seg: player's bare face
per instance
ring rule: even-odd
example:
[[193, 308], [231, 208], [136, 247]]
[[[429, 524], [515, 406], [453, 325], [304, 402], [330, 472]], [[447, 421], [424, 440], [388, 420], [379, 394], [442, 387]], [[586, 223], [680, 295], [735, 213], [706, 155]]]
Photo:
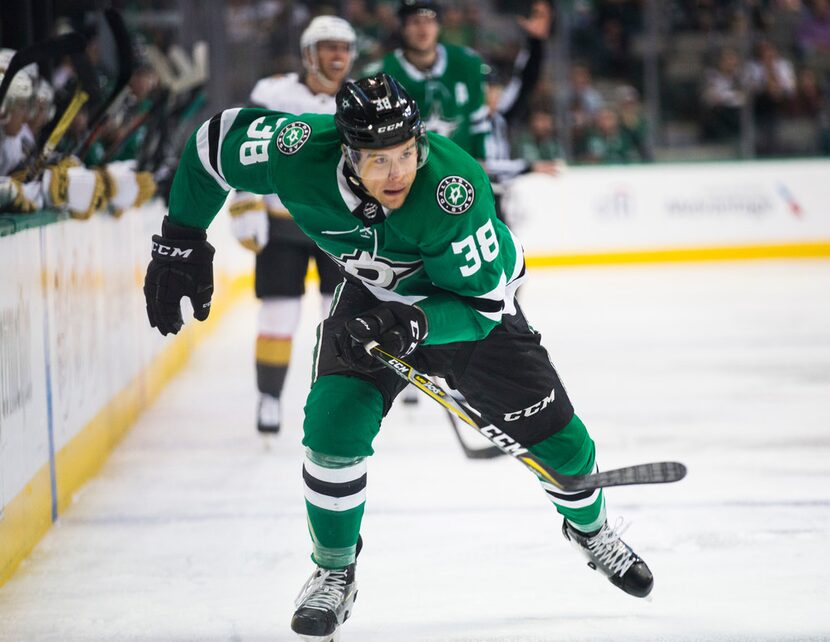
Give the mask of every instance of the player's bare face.
[[320, 41], [317, 46], [318, 65], [321, 73], [330, 81], [339, 85], [344, 81], [350, 71], [352, 63], [352, 56], [351, 49], [348, 43], [339, 41]]
[[416, 177], [418, 162], [418, 152], [415, 137], [396, 146], [379, 149], [364, 149], [359, 151], [361, 157], [356, 170], [366, 191], [386, 208], [397, 209], [403, 205]]
[[427, 53], [432, 51], [436, 48], [438, 40], [440, 28], [437, 18], [429, 15], [414, 15], [407, 18], [404, 26], [402, 30], [402, 35], [407, 48], [419, 53]]

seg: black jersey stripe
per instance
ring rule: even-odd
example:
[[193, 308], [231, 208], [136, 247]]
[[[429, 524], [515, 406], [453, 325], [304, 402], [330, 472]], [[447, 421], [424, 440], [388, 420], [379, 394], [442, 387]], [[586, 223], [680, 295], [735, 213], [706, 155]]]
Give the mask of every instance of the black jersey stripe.
[[210, 119], [208, 129], [208, 154], [210, 164], [218, 176], [222, 177], [218, 163], [219, 148], [221, 128], [221, 120], [223, 112], [219, 112]]
[[367, 485], [367, 474], [364, 473], [361, 477], [348, 482], [338, 483], [324, 481], [314, 477], [303, 466], [303, 478], [305, 483], [308, 488], [319, 494], [331, 497], [345, 497], [354, 495], [365, 489]]
[[597, 491], [597, 489], [588, 490], [570, 494], [566, 494], [548, 489], [546, 487], [545, 492], [560, 501], [567, 502], [572, 502], [591, 498]]
[[490, 313], [496, 313], [502, 311], [504, 307], [504, 300], [495, 300], [478, 297], [458, 295], [463, 301], [479, 312]]

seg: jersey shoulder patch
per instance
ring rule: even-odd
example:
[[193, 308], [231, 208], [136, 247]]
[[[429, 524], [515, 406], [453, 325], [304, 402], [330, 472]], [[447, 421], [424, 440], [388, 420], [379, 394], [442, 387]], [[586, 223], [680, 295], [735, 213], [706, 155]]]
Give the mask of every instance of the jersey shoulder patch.
[[455, 175], [445, 177], [439, 181], [436, 191], [435, 196], [440, 208], [447, 213], [453, 215], [461, 215], [471, 208], [475, 199], [475, 190], [472, 184], [463, 177]]
[[301, 149], [310, 138], [312, 130], [309, 124], [299, 120], [295, 120], [285, 125], [276, 137], [276, 145], [279, 151], [286, 155], [293, 155]]

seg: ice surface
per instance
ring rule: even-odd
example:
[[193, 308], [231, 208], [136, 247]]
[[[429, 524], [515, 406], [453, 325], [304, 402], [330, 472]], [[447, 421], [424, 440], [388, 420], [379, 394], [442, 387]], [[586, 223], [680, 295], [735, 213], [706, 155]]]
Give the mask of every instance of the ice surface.
[[[426, 398], [416, 407], [394, 407], [376, 443], [376, 455], [370, 462], [364, 550], [358, 568], [360, 591], [353, 618], [344, 626], [342, 642], [519, 642], [603, 640], [830, 640], [830, 262], [804, 261], [583, 268], [533, 272], [521, 295], [527, 316], [540, 331], [576, 407], [597, 442], [603, 469], [658, 459], [679, 459], [689, 465], [689, 478], [676, 485], [607, 490], [610, 518], [622, 515], [632, 523], [625, 537], [649, 563], [657, 578], [651, 601], [628, 597], [589, 570], [560, 534], [560, 521], [531, 476], [512, 460], [466, 461], [439, 409]], [[0, 641], [289, 641], [294, 597], [311, 570], [301, 485], [301, 424], [318, 298], [311, 294], [304, 305], [304, 327], [294, 346], [295, 364], [286, 384], [284, 432], [266, 448], [255, 431], [253, 349], [256, 304], [251, 299], [234, 310], [131, 432], [0, 594]]]

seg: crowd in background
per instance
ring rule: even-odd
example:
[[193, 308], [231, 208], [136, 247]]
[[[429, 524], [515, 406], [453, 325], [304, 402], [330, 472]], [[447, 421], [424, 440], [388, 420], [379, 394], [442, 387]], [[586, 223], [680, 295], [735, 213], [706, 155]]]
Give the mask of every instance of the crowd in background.
[[[554, 5], [541, 76], [511, 135], [512, 155], [530, 162], [564, 159], [574, 164], [647, 162], [655, 160], [737, 158], [751, 127], [752, 157], [830, 155], [830, 0], [578, 0]], [[111, 4], [122, 11], [135, 40], [136, 66], [120, 111], [100, 128], [91, 143], [81, 147], [83, 154], [44, 174], [55, 184], [37, 190], [21, 181], [0, 183], [0, 200], [20, 210], [65, 203], [68, 180], [82, 166], [94, 172], [76, 184], [85, 186], [78, 216], [103, 207], [116, 182], [103, 168], [128, 160], [144, 195], [151, 181], [165, 183], [177, 146], [159, 144], [159, 138], [182, 142], [186, 128], [170, 130], [169, 118], [193, 125], [204, 101], [193, 87], [171, 98], [171, 79], [159, 77], [158, 65], [149, 64], [146, 51], [167, 52], [180, 41], [185, 21], [181, 0], [116, 0]], [[271, 0], [229, 0], [222, 5], [222, 59], [230, 72], [209, 86], [211, 106], [243, 103], [256, 78], [301, 69], [296, 36], [315, 15], [336, 14], [348, 19], [358, 33], [355, 75], [401, 43], [395, 0], [346, 0], [326, 2]], [[77, 72], [67, 59], [15, 82], [0, 112], [0, 175], [9, 176], [31, 164], [41, 130], [73, 88]], [[488, 64], [490, 83], [505, 83], [525, 38], [516, 17], [528, 13], [531, 2], [446, 0], [442, 15], [441, 40], [475, 49]], [[79, 30], [88, 40], [87, 57], [94, 68], [101, 95], [105, 95], [118, 70], [110, 47], [101, 48], [101, 19], [88, 10], [58, 17], [55, 31]], [[72, 123], [60, 146], [68, 151], [90, 135], [88, 117], [97, 106], [91, 99]], [[655, 55], [658, 82], [651, 106], [647, 100], [649, 51]], [[0, 72], [9, 63], [13, 50], [0, 54]], [[203, 38], [213, 43], [215, 34], [206, 33]]]
[[[514, 138], [515, 153], [544, 158], [559, 157], [570, 149], [570, 163], [626, 163], [661, 159], [660, 149], [675, 147], [678, 151], [664, 156], [674, 159], [705, 157], [707, 153], [722, 157], [738, 158], [738, 142], [747, 119], [740, 114], [747, 107], [757, 140], [754, 157], [830, 155], [830, 0], [676, 0], [653, 2], [646, 0], [576, 0], [555, 4], [554, 21], [567, 20], [552, 27], [542, 78], [529, 104], [526, 125]], [[346, 0], [342, 2], [280, 2], [276, 0], [235, 0], [227, 4], [230, 44], [248, 52], [252, 43], [260, 43], [260, 63], [253, 75], [297, 69], [296, 48], [284, 32], [285, 25], [301, 26], [316, 14], [337, 13], [351, 22], [358, 33], [358, 70], [400, 44], [395, 0]], [[527, 12], [528, 2], [448, 0], [442, 16], [442, 41], [472, 47], [495, 69], [508, 70], [522, 45], [522, 32], [516, 25], [515, 14]], [[659, 79], [657, 118], [647, 118], [644, 102], [646, 54], [655, 49]], [[562, 36], [567, 37], [566, 63], [558, 81], [555, 61]], [[564, 119], [556, 111], [557, 100], [564, 95], [567, 109]]]

